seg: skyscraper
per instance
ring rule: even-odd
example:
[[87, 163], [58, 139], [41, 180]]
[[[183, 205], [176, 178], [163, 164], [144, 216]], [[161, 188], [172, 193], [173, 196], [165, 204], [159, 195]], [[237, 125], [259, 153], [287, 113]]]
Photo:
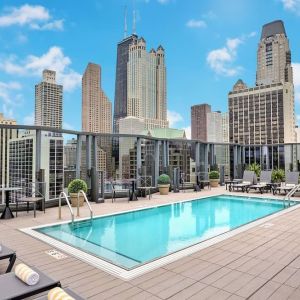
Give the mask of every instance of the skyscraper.
[[40, 126], [44, 126], [58, 128], [62, 128], [63, 92], [63, 86], [56, 84], [56, 72], [49, 70], [43, 70], [43, 78], [41, 82], [35, 86], [35, 125]]
[[[97, 133], [112, 133], [112, 110], [111, 103], [101, 87], [101, 69], [100, 65], [93, 63], [89, 63], [82, 78], [82, 130], [85, 131]], [[111, 140], [104, 138], [100, 141], [100, 137], [97, 141], [98, 147], [98, 165], [97, 167], [98, 171], [106, 171], [108, 176], [110, 176], [111, 170]]]
[[111, 103], [108, 98], [105, 94], [101, 87], [101, 69], [100, 65], [93, 63], [89, 63], [86, 69], [82, 78], [82, 130], [85, 131], [97, 133], [112, 133], [112, 110]]
[[211, 110], [211, 106], [208, 104], [198, 104], [200, 105], [195, 105], [191, 107], [191, 138], [194, 139], [198, 139], [203, 141], [207, 141], [208, 136], [207, 119], [207, 114], [212, 111]]
[[[263, 26], [261, 38], [258, 45], [257, 58], [257, 65], [256, 86], [249, 88], [241, 79], [237, 81], [233, 88], [229, 93], [228, 97], [229, 113], [229, 140], [231, 143], [250, 144], [262, 144], [275, 145], [268, 148], [270, 167], [283, 167], [284, 157], [287, 162], [290, 158], [284, 154], [284, 148], [275, 144], [292, 143], [296, 141], [295, 130], [294, 97], [294, 91], [292, 70], [291, 63], [291, 54], [283, 22], [281, 21], [274, 21]], [[253, 154], [249, 153], [249, 163], [254, 161], [253, 158], [259, 156], [253, 148]]]
[[291, 62], [291, 52], [289, 46], [289, 42], [285, 30], [283, 22], [279, 20], [263, 25], [261, 37], [258, 47], [257, 58], [257, 64], [256, 85], [264, 85], [281, 82], [283, 83], [286, 82], [293, 83], [293, 78]]
[[146, 41], [134, 34], [118, 43], [117, 57], [115, 96], [114, 125], [114, 131], [119, 133], [119, 119], [128, 116], [133, 116], [144, 120], [146, 128], [150, 129], [157, 127], [168, 127], [167, 114], [166, 85], [166, 77], [165, 54], [163, 47], [159, 46], [156, 51], [153, 49], [148, 53], [146, 49]]

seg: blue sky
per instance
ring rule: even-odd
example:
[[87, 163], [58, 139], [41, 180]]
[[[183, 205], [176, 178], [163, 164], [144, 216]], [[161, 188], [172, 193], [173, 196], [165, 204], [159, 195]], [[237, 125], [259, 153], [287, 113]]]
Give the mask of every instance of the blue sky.
[[[296, 91], [296, 113], [300, 116], [300, 0], [135, 0], [137, 19], [137, 34], [145, 38], [148, 50], [161, 44], [166, 49], [167, 69], [168, 108], [171, 125], [178, 128], [188, 128], [190, 124], [190, 106], [199, 103], [208, 103], [212, 105], [213, 110], [227, 111], [227, 94], [237, 79], [242, 78], [249, 86], [255, 83], [256, 59], [256, 51], [262, 25], [276, 19], [283, 19], [290, 42], [294, 67], [294, 80]], [[123, 23], [124, 5], [128, 5], [128, 31], [131, 33], [133, 0], [88, 0], [84, 1], [66, 0], [37, 1], [1, 0], [0, 11], [0, 111], [9, 117], [16, 118], [19, 124], [29, 124], [33, 122], [34, 102], [34, 85], [40, 81], [42, 69], [49, 68], [57, 71], [59, 83], [64, 83], [64, 128], [81, 129], [81, 76], [88, 62], [95, 62], [102, 66], [102, 87], [113, 103], [114, 97], [116, 46], [123, 36]]]

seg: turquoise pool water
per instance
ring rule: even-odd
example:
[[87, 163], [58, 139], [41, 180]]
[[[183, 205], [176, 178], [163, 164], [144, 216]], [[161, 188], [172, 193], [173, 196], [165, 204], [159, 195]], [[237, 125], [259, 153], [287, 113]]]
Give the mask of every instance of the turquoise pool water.
[[63, 224], [35, 229], [42, 233], [106, 260], [126, 269], [131, 269], [145, 263], [182, 249], [231, 230], [240, 226], [284, 209], [283, 202], [266, 199], [231, 196], [218, 196], [172, 204], [153, 208], [96, 218], [92, 221], [79, 221], [74, 224]]

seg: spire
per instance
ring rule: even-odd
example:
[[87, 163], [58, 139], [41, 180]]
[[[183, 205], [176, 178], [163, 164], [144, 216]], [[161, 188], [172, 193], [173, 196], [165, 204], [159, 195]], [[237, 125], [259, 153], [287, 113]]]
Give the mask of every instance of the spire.
[[133, 27], [132, 28], [133, 34], [136, 34], [136, 12], [134, 7], [133, 12]]
[[124, 40], [127, 36], [127, 7], [125, 4], [124, 11]]

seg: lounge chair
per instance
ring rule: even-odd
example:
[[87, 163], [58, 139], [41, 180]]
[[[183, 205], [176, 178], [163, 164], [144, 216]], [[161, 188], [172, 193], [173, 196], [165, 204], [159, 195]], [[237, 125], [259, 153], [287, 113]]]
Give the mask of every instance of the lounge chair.
[[261, 171], [260, 177], [260, 181], [257, 183], [248, 187], [246, 191], [247, 191], [247, 193], [252, 189], [257, 190], [262, 194], [263, 192], [269, 188], [270, 189], [272, 173], [272, 171]]
[[287, 193], [296, 186], [299, 182], [299, 172], [293, 172], [291, 171], [286, 173], [286, 178], [285, 183], [282, 184], [284, 185], [279, 186], [275, 188], [274, 187], [273, 193], [274, 195], [278, 192], [280, 195], [282, 191], [286, 194]]
[[[70, 296], [77, 300], [83, 300], [86, 298], [83, 298], [76, 294], [75, 292], [68, 288], [64, 288], [63, 290]], [[45, 296], [42, 296], [38, 298], [34, 299], [37, 300], [46, 300], [48, 299], [47, 295], [43, 295]]]
[[123, 181], [111, 181], [111, 192], [112, 202], [115, 202], [116, 198], [116, 197], [118, 193], [124, 195], [122, 194], [126, 193], [129, 199], [130, 196], [130, 193], [129, 182]]
[[142, 176], [138, 179], [137, 184], [137, 190], [139, 191], [147, 197], [147, 193], [148, 193], [149, 199], [150, 201], [151, 197], [151, 190], [153, 190], [157, 188], [152, 185], [152, 176]]
[[235, 190], [239, 191], [240, 189], [243, 193], [244, 192], [248, 189], [247, 188], [254, 184], [254, 180], [255, 176], [254, 171], [244, 171], [243, 178], [241, 183], [233, 184], [230, 191], [233, 190], [233, 191]]
[[13, 300], [23, 299], [27, 297], [30, 297], [49, 290], [55, 287], [59, 287], [61, 286], [60, 282], [52, 279], [36, 268], [33, 267], [31, 268], [39, 274], [39, 280], [37, 284], [33, 285], [28, 285], [22, 281], [18, 278], [16, 276], [14, 272], [7, 273], [0, 276], [0, 300], [15, 299]]
[[0, 259], [1, 260], [5, 259], [9, 259], [9, 264], [6, 270], [6, 274], [7, 273], [11, 271], [16, 259], [16, 255], [15, 251], [12, 250], [1, 244]]

